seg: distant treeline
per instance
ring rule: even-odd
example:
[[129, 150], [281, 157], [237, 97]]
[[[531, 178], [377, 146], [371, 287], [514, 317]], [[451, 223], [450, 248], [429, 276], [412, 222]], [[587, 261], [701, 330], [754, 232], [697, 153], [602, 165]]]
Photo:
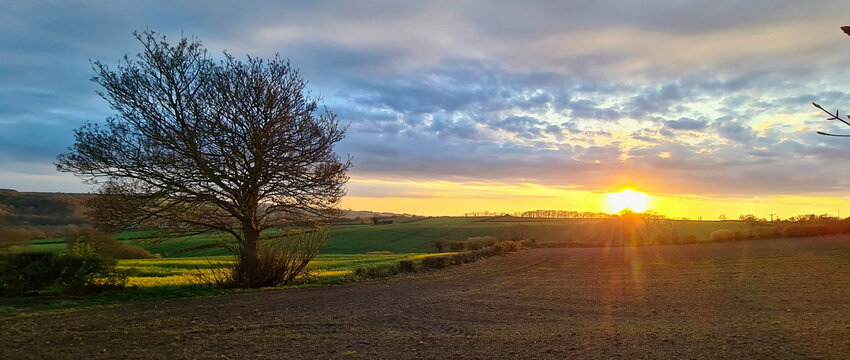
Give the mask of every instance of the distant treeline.
[[468, 217], [491, 217], [506, 216], [530, 218], [563, 218], [568, 219], [572, 218], [581, 219], [600, 219], [628, 217], [632, 218], [636, 217], [645, 218], [662, 219], [667, 217], [651, 212], [637, 213], [625, 210], [617, 214], [612, 214], [601, 212], [583, 212], [568, 210], [530, 210], [532, 211], [516, 212], [511, 213], [503, 212], [497, 212], [485, 211], [464, 213], [463, 216]]
[[808, 214], [795, 216], [784, 220], [769, 221], [753, 217], [743, 216], [740, 219], [753, 225], [751, 229], [746, 231], [739, 230], [735, 231], [725, 230], [718, 230], [713, 232], [710, 237], [712, 241], [728, 241], [752, 239], [804, 237], [850, 233], [850, 218], [842, 219], [825, 214], [819, 215]]
[[85, 210], [85, 202], [92, 195], [86, 194], [44, 193], [35, 193], [19, 192], [12, 190], [0, 190], [0, 227], [60, 226], [74, 224], [78, 225], [86, 223], [83, 217]]

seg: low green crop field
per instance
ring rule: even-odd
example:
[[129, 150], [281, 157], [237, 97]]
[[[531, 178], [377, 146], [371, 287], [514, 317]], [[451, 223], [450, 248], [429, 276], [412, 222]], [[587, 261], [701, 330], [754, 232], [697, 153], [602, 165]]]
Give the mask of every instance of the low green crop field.
[[[438, 217], [434, 218], [417, 218], [395, 219], [393, 224], [381, 225], [365, 225], [349, 223], [335, 225], [331, 236], [322, 250], [322, 254], [363, 254], [371, 252], [390, 252], [394, 254], [425, 253], [433, 251], [429, 246], [429, 240], [440, 238], [458, 241], [477, 236], [493, 236], [504, 239], [518, 236], [548, 243], [570, 243], [595, 245], [593, 230], [611, 221], [607, 219], [548, 219], [497, 217]], [[117, 234], [116, 238], [130, 245], [142, 247], [154, 254], [160, 254], [164, 257], [205, 257], [229, 255], [226, 246], [230, 239], [207, 234], [166, 239], [154, 239], [149, 232], [135, 231]], [[749, 229], [751, 225], [738, 221], [696, 221], [660, 220], [657, 226], [667, 228], [672, 232], [686, 236], [691, 235], [699, 242], [706, 242], [713, 231], [723, 229], [732, 231]], [[65, 247], [63, 238], [34, 240], [31, 248], [35, 251], [62, 251]]]
[[[308, 286], [339, 283], [357, 280], [353, 273], [356, 268], [394, 263], [403, 260], [417, 260], [433, 254], [428, 242], [437, 238], [459, 241], [478, 236], [492, 236], [502, 239], [520, 238], [536, 240], [541, 243], [565, 243], [580, 246], [602, 246], [614, 244], [604, 240], [615, 233], [622, 239], [622, 226], [607, 219], [547, 219], [500, 217], [438, 217], [394, 219], [392, 224], [378, 225], [354, 223], [335, 224], [327, 243], [315, 260], [309, 265], [308, 274], [298, 280], [294, 286]], [[141, 247], [162, 258], [118, 261], [120, 268], [132, 272], [127, 281], [128, 289], [81, 298], [50, 297], [22, 298], [0, 297], [0, 314], [18, 314], [50, 309], [61, 309], [100, 304], [113, 304], [142, 299], [213, 295], [233, 291], [198, 285], [198, 274], [211, 272], [233, 261], [227, 248], [232, 239], [208, 235], [200, 235], [161, 239], [155, 238], [151, 232], [134, 231], [117, 234], [115, 238], [128, 245]], [[722, 229], [733, 231], [746, 230], [752, 226], [740, 221], [694, 221], [660, 220], [654, 222], [653, 226], [678, 235], [690, 235], [696, 242], [708, 242], [711, 232]], [[63, 238], [33, 240], [29, 250], [59, 252], [67, 250]]]

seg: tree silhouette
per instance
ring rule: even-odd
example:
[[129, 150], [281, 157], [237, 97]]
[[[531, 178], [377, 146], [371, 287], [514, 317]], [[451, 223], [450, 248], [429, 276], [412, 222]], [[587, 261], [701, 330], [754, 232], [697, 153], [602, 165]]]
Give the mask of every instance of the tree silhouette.
[[[125, 56], [115, 70], [97, 61], [93, 65], [96, 75], [92, 80], [104, 89], [99, 93], [117, 113], [102, 126], [89, 123], [75, 130], [75, 142], [69, 151], [58, 156], [57, 170], [73, 173], [99, 185], [99, 195], [91, 203], [91, 220], [96, 226], [109, 230], [125, 230], [129, 228], [188, 229], [228, 234], [236, 240], [239, 286], [253, 287], [275, 285], [287, 279], [269, 280], [260, 273], [263, 260], [261, 242], [271, 239], [267, 230], [306, 220], [323, 220], [338, 216], [337, 204], [344, 194], [350, 160], [341, 160], [333, 151], [333, 146], [344, 137], [345, 129], [339, 127], [335, 114], [320, 107], [305, 89], [306, 82], [288, 61], [276, 56], [270, 60], [250, 57], [243, 61], [225, 53], [222, 61], [213, 61], [199, 40], [183, 38], [173, 46], [163, 37], [150, 30], [134, 34], [144, 47], [135, 57]], [[312, 257], [319, 249], [313, 245], [286, 248], [308, 248], [307, 253], [287, 255]]]

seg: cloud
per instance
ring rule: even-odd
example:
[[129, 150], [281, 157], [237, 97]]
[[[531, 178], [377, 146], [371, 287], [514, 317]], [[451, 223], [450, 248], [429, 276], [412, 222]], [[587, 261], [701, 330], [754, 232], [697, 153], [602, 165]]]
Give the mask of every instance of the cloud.
[[686, 118], [681, 118], [677, 120], [667, 120], [663, 122], [664, 126], [672, 130], [685, 130], [698, 131], [703, 130], [707, 128], [707, 122], [703, 121]]
[[[199, 36], [216, 56], [224, 49], [235, 55], [282, 56], [290, 58], [310, 83], [309, 88], [350, 127], [338, 150], [354, 156], [354, 177], [472, 182], [531, 183], [597, 190], [631, 181], [652, 191], [700, 194], [780, 194], [837, 191], [850, 179], [850, 168], [835, 166], [850, 149], [850, 141], [819, 137], [814, 130], [848, 131], [826, 122], [808, 105], [812, 100], [831, 108], [850, 104], [847, 50], [850, 43], [836, 28], [850, 4], [838, 1], [777, 4], [773, 1], [733, 1], [625, 2], [614, 7], [596, 2], [467, 3], [367, 1], [355, 3], [285, 2], [266, 1], [256, 6], [194, 0], [165, 7], [141, 3], [85, 1], [72, 4], [10, 2], [0, 5], [0, 133], [0, 173], [0, 187], [20, 186], [37, 163], [43, 171], [73, 140], [72, 130], [89, 121], [100, 122], [113, 112], [95, 93], [89, 59], [113, 64], [123, 55], [140, 49], [130, 32], [148, 26], [174, 39], [182, 33]], [[398, 184], [391, 193], [418, 197]], [[381, 189], [361, 187], [364, 195], [377, 196]], [[48, 177], [37, 180], [51, 191]], [[54, 189], [67, 187], [64, 177]]]

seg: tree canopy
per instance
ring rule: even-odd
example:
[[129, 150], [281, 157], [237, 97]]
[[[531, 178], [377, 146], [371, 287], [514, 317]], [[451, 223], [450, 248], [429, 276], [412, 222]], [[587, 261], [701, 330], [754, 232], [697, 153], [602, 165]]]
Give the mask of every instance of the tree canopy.
[[337, 205], [345, 191], [351, 159], [341, 159], [334, 151], [334, 145], [344, 138], [345, 128], [339, 126], [336, 115], [324, 107], [306, 89], [307, 83], [289, 61], [277, 56], [270, 59], [251, 57], [241, 60], [225, 52], [221, 60], [214, 60], [198, 39], [183, 38], [174, 45], [151, 30], [134, 34], [144, 49], [134, 56], [125, 56], [115, 69], [100, 62], [93, 62], [95, 76], [92, 80], [103, 88], [100, 94], [117, 113], [102, 125], [89, 122], [75, 131], [75, 142], [69, 151], [58, 156], [57, 167], [60, 171], [71, 172], [99, 186], [99, 196], [92, 201], [91, 219], [99, 228], [121, 230], [136, 227], [212, 230], [232, 235], [240, 246], [240, 261], [250, 263], [259, 262], [257, 252], [265, 230], [290, 224], [294, 221], [329, 219], [338, 215]]

